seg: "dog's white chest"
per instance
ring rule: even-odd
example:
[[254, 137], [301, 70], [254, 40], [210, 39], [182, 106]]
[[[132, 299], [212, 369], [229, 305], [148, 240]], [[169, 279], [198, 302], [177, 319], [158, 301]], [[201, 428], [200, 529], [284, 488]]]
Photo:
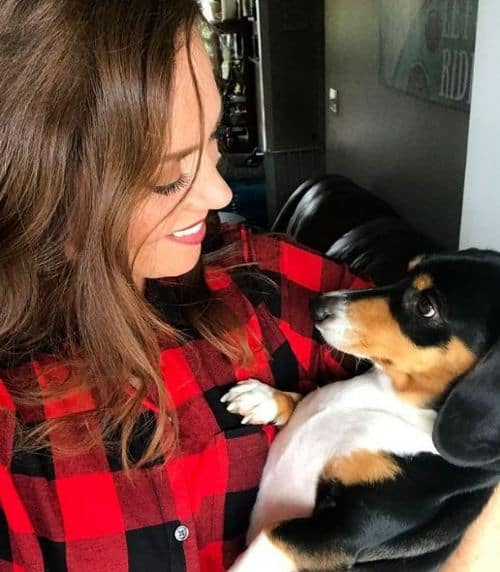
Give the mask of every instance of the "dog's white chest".
[[248, 540], [254, 538], [258, 532], [271, 523], [289, 518], [309, 516], [313, 509], [319, 476], [328, 460], [333, 457], [341, 457], [360, 449], [372, 451], [384, 451], [403, 456], [408, 456], [423, 452], [438, 454], [432, 442], [432, 430], [436, 415], [434, 411], [417, 408], [398, 400], [387, 375], [375, 368], [365, 374], [344, 382], [336, 382], [315, 391], [306, 397], [299, 405], [288, 423], [277, 436], [271, 448], [262, 479], [248, 534]]

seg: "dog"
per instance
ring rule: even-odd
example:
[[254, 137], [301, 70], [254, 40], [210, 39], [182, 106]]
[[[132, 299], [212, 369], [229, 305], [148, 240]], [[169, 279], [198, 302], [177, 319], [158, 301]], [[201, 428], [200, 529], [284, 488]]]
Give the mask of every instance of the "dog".
[[281, 392], [254, 379], [237, 385], [223, 397], [231, 411], [243, 415], [245, 423], [274, 423], [283, 426], [271, 447], [250, 523], [247, 549], [231, 568], [231, 572], [298, 571], [424, 572], [438, 570], [489, 499], [500, 478], [500, 253], [476, 249], [421, 257], [411, 262], [406, 277], [396, 284], [364, 290], [329, 292], [312, 301], [311, 309], [316, 325], [327, 343], [338, 350], [370, 361], [373, 365], [365, 374], [321, 387], [306, 396]]

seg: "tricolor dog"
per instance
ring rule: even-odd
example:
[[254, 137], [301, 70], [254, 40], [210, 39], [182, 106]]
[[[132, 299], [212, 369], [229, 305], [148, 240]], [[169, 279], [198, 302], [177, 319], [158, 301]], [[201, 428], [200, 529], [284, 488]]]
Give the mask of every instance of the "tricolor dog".
[[466, 529], [479, 514], [500, 479], [500, 253], [472, 250], [423, 257], [411, 263], [407, 278], [392, 286], [359, 291], [328, 292], [311, 304], [315, 322], [326, 341], [339, 350], [370, 360], [374, 365], [366, 374], [319, 388], [304, 398], [281, 392], [254, 380], [236, 385], [224, 398], [232, 411], [242, 414], [249, 423], [275, 422], [283, 426], [271, 448], [251, 521], [248, 549], [231, 568], [231, 572], [346, 571], [389, 572], [436, 571], [459, 542]]

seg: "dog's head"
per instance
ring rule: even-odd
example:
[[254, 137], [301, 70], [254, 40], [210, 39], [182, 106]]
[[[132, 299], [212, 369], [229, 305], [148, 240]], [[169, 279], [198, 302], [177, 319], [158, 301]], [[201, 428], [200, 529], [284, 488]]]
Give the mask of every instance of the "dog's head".
[[490, 251], [469, 250], [455, 253], [421, 257], [411, 263], [407, 277], [391, 286], [360, 291], [343, 291], [327, 293], [314, 300], [311, 308], [318, 328], [327, 342], [340, 350], [371, 360], [389, 374], [400, 397], [422, 406], [435, 403], [439, 410], [433, 437], [437, 448], [448, 460], [461, 465], [478, 465], [500, 460], [500, 254]]

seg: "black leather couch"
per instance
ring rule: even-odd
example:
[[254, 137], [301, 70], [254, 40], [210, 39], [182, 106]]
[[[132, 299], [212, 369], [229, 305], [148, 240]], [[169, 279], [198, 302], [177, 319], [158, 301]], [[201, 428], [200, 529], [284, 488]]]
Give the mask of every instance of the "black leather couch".
[[292, 194], [278, 215], [271, 229], [274, 232], [286, 233], [299, 242], [324, 253], [329, 257], [347, 264], [355, 273], [369, 278], [379, 285], [391, 283], [403, 277], [407, 269], [408, 262], [417, 255], [440, 250], [439, 245], [414, 229], [406, 222], [385, 202], [349, 179], [340, 175], [328, 175], [323, 177], [306, 181]]

